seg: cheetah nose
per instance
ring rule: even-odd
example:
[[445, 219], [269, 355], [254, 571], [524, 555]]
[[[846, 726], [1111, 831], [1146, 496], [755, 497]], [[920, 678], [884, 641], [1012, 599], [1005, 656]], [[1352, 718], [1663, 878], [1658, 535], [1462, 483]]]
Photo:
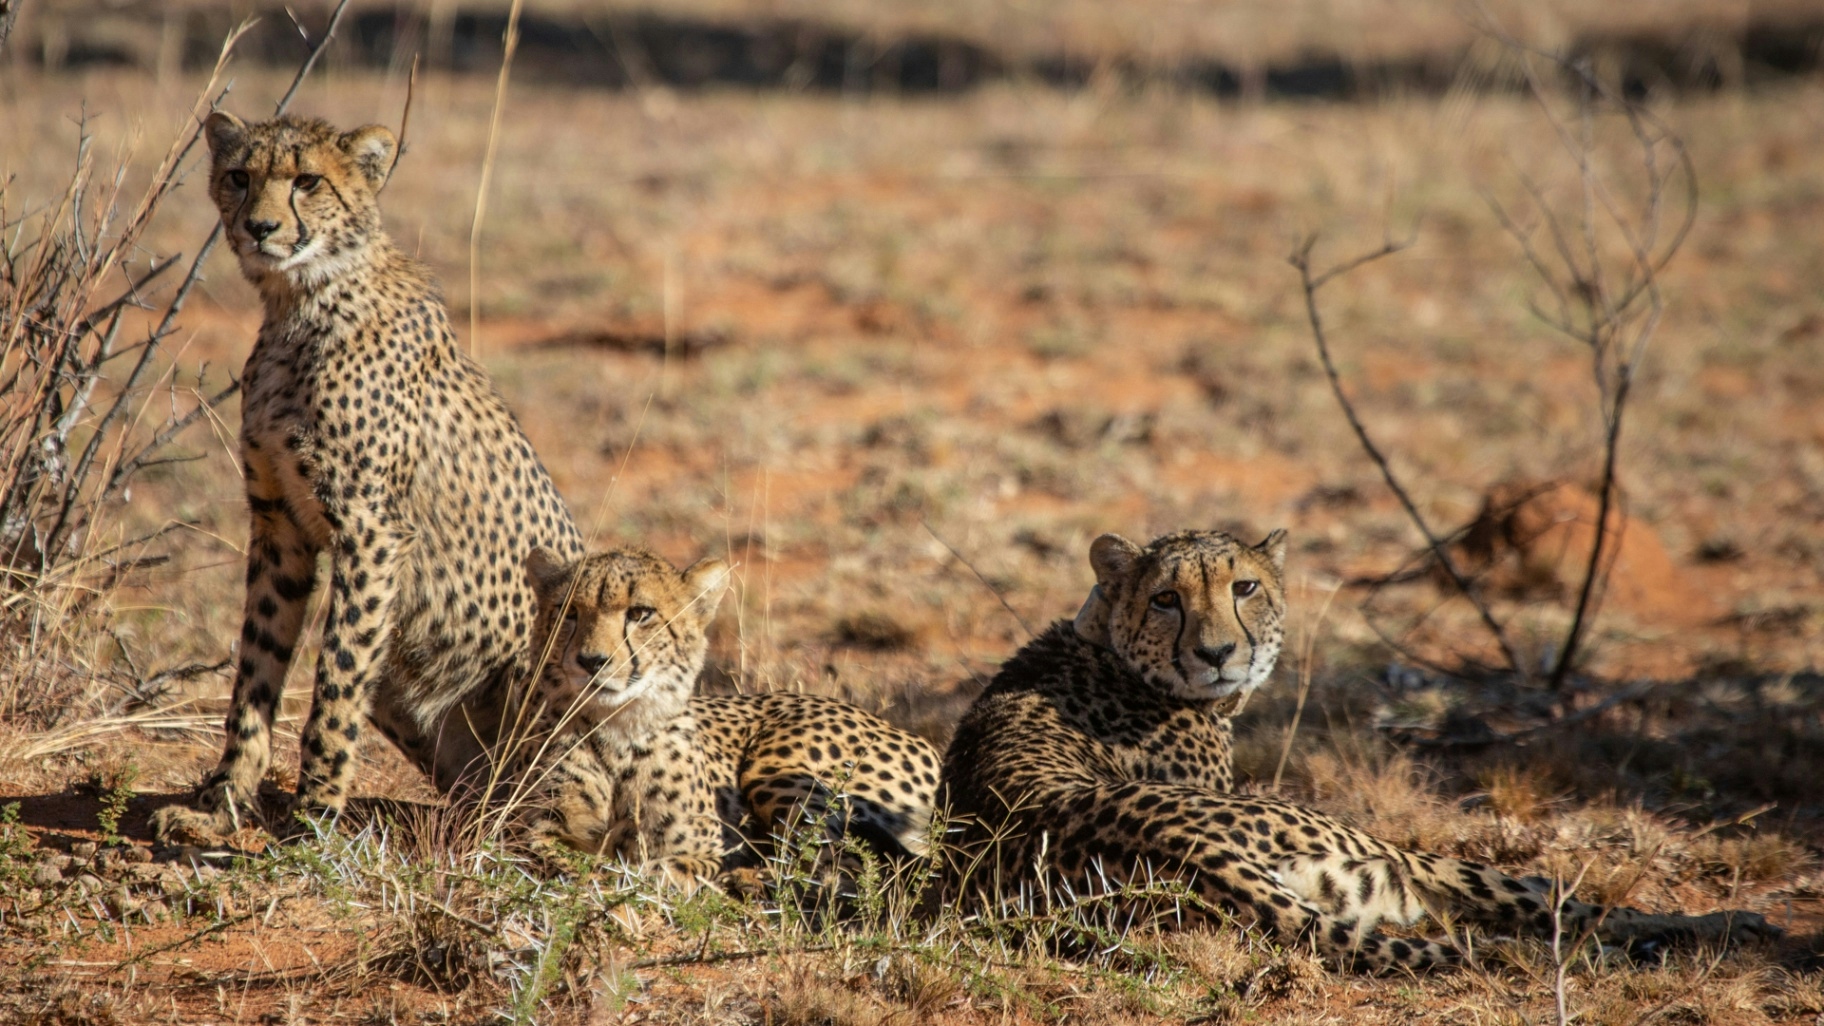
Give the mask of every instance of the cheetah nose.
[[270, 220], [255, 220], [249, 219], [244, 222], [244, 227], [256, 242], [261, 242], [279, 228], [278, 222]]
[[1213, 667], [1220, 669], [1224, 663], [1234, 652], [1236, 647], [1234, 643], [1230, 642], [1213, 649], [1206, 646], [1200, 646], [1195, 651], [1198, 657]]
[[583, 653], [577, 653], [576, 658], [577, 665], [592, 675], [600, 671], [609, 661], [609, 657], [603, 654]]

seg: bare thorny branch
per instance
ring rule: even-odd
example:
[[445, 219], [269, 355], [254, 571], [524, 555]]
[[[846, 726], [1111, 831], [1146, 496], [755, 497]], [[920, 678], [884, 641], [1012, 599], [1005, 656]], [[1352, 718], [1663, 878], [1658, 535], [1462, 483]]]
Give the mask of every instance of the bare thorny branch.
[[[1528, 310], [1544, 325], [1587, 349], [1602, 424], [1597, 523], [1581, 572], [1572, 618], [1546, 677], [1551, 690], [1561, 691], [1578, 663], [1619, 543], [1621, 490], [1619, 479], [1620, 446], [1626, 409], [1640, 366], [1665, 309], [1658, 277], [1687, 238], [1696, 218], [1697, 187], [1693, 159], [1675, 132], [1640, 103], [1623, 96], [1583, 64], [1526, 46], [1489, 24], [1483, 29], [1506, 46], [1520, 65], [1530, 98], [1544, 115], [1576, 175], [1576, 204], [1556, 204], [1547, 189], [1523, 172], [1517, 175], [1523, 200], [1519, 211], [1484, 193], [1497, 223], [1513, 240], [1544, 295], [1528, 301]], [[1304, 240], [1289, 260], [1300, 276], [1310, 329], [1335, 398], [1362, 447], [1426, 543], [1428, 553], [1473, 608], [1512, 671], [1524, 679], [1531, 674], [1510, 643], [1505, 624], [1448, 551], [1454, 532], [1439, 533], [1426, 521], [1385, 454], [1370, 437], [1337, 372], [1317, 302], [1318, 291], [1335, 280], [1412, 245], [1392, 242], [1317, 273], [1310, 262], [1315, 238]], [[1606, 170], [1599, 158], [1600, 123], [1619, 116], [1638, 166], [1638, 198], [1631, 206], [1622, 194], [1622, 173]], [[1562, 113], [1560, 94], [1549, 85], [1536, 66], [1541, 60], [1555, 67], [1570, 84], [1576, 110]], [[1682, 189], [1680, 213], [1667, 231], [1666, 210]], [[1614, 239], [1626, 255], [1616, 260]]]
[[[6, 315], [5, 343], [11, 350], [26, 332], [60, 333], [60, 354], [51, 368], [21, 350], [8, 382], [32, 371], [38, 424], [6, 447], [6, 491], [0, 503], [8, 536], [20, 531], [31, 537], [7, 541], [12, 563], [22, 555], [35, 555], [40, 574], [60, 558], [80, 531], [91, 525], [93, 509], [125, 488], [137, 472], [167, 460], [160, 455], [179, 434], [239, 392], [237, 380], [210, 394], [197, 393], [197, 405], [186, 414], [172, 416], [146, 441], [130, 449], [121, 429], [141, 403], [142, 387], [157, 361], [223, 232], [219, 223], [212, 228], [145, 341], [124, 350], [115, 349], [125, 309], [152, 309], [142, 293], [179, 261], [176, 255], [156, 263], [115, 297], [58, 330], [59, 315], [46, 319], [43, 302], [32, 303], [20, 290], [42, 286], [55, 247], [71, 247], [81, 263], [62, 273], [71, 277], [50, 287], [75, 293], [78, 302], [116, 267], [122, 268], [159, 206], [179, 182], [203, 135], [200, 119], [163, 159], [145, 196], [113, 235], [108, 230], [114, 207], [110, 195], [92, 231], [80, 209], [88, 191], [91, 168], [86, 122], [79, 144], [78, 170], [66, 195], [66, 210], [51, 214], [31, 265], [7, 276], [16, 293], [0, 302]], [[62, 459], [72, 432], [86, 421], [95, 392], [110, 362], [137, 349], [138, 353], [107, 404], [88, 427], [88, 439], [71, 462]], [[341, 0], [274, 111], [284, 114], [305, 78], [333, 38], [348, 4]], [[216, 88], [235, 47], [252, 23], [244, 23], [227, 36], [204, 94], [212, 109], [218, 108], [230, 89]], [[60, 218], [69, 226], [67, 239], [52, 234]]]
[[1373, 440], [1344, 389], [1331, 352], [1317, 300], [1321, 287], [1363, 266], [1411, 247], [1413, 240], [1385, 242], [1379, 249], [1355, 257], [1322, 272], [1313, 273], [1310, 257], [1317, 239], [1313, 235], [1300, 244], [1288, 260], [1300, 275], [1307, 318], [1332, 392], [1357, 438], [1410, 519], [1423, 536], [1432, 555], [1463, 595], [1472, 603], [1512, 669], [1523, 673], [1522, 664], [1506, 635], [1505, 628], [1480, 594], [1475, 584], [1457, 565], [1449, 550], [1446, 537], [1439, 534], [1420, 511], [1384, 453]]
[[[1581, 210], [1582, 261], [1561, 246], [1557, 266], [1539, 257], [1519, 219], [1489, 198], [1504, 229], [1520, 244], [1536, 276], [1558, 300], [1555, 315], [1534, 311], [1544, 324], [1587, 347], [1604, 427], [1597, 521], [1572, 620], [1548, 679], [1554, 691], [1565, 685], [1589, 629], [1620, 526], [1610, 527], [1621, 498], [1617, 467], [1624, 416], [1636, 375], [1665, 309], [1658, 276], [1686, 239], [1696, 219], [1697, 190], [1694, 164], [1682, 140], [1652, 113], [1595, 77], [1586, 65], [1551, 58], [1575, 80], [1578, 134], [1570, 134], [1533, 65], [1537, 53], [1508, 42], [1520, 55], [1531, 98], [1547, 116], [1576, 167], [1583, 198]], [[1645, 189], [1637, 210], [1628, 211], [1596, 163], [1596, 120], [1602, 114], [1620, 114], [1636, 149]], [[1531, 208], [1556, 239], [1563, 234], [1558, 215], [1539, 188], [1526, 183]], [[1604, 261], [1598, 234], [1606, 224], [1622, 240], [1628, 256], [1618, 267]], [[1668, 239], [1660, 241], [1664, 210], [1673, 187], [1683, 188], [1682, 214]], [[1671, 162], [1662, 161], [1662, 150], [1670, 150]]]
[[[126, 193], [127, 164], [105, 169], [96, 156], [87, 112], [78, 119], [74, 166], [59, 193], [42, 207], [18, 209], [12, 180], [0, 178], [0, 645], [6, 653], [0, 688], [12, 696], [19, 681], [33, 680], [24, 711], [53, 723], [71, 714], [73, 697], [35, 682], [41, 668], [56, 668], [55, 681], [77, 680], [60, 668], [96, 668], [69, 625], [91, 615], [106, 618], [108, 594], [165, 558], [147, 550], [177, 524], [130, 531], [109, 512], [138, 475], [149, 468], [197, 458], [171, 448], [200, 420], [219, 421], [218, 409], [240, 391], [239, 381], [208, 382], [203, 368], [180, 383], [169, 340], [180, 332], [179, 319], [223, 233], [218, 224], [176, 279], [183, 255], [147, 258], [142, 240], [164, 202], [195, 171], [204, 115], [227, 98], [226, 67], [251, 21], [228, 33], [209, 79], [139, 195]], [[282, 114], [339, 25], [348, 0], [341, 1], [276, 110]], [[169, 393], [170, 409], [157, 400]]]

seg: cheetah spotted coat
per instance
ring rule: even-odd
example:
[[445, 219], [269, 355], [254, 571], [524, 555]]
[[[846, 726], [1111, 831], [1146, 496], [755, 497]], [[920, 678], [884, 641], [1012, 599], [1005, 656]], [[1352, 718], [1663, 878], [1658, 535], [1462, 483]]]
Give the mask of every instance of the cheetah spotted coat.
[[537, 635], [548, 662], [533, 698], [539, 723], [519, 747], [515, 775], [524, 785], [531, 837], [658, 868], [673, 883], [690, 885], [763, 865], [778, 838], [810, 827], [830, 843], [849, 835], [892, 857], [923, 854], [937, 776], [937, 755], [925, 741], [847, 703], [820, 696], [784, 692], [692, 698], [707, 646], [707, 632], [729, 570], [720, 560], [704, 560], [681, 572], [655, 553], [636, 549], [597, 553], [568, 564], [537, 550], [527, 564], [540, 600]]
[[[1216, 532], [1188, 532], [1158, 539], [1144, 549], [1110, 535], [1091, 550], [1099, 583], [1076, 622], [1058, 622], [1007, 662], [961, 722], [944, 761], [938, 801], [954, 818], [957, 843], [942, 874], [947, 897], [978, 902], [1043, 901], [1062, 893], [1120, 892], [1135, 881], [1178, 881], [1195, 897], [1190, 907], [1166, 909], [1193, 922], [1238, 921], [1290, 945], [1309, 943], [1335, 961], [1371, 969], [1420, 968], [1457, 961], [1455, 946], [1430, 940], [1391, 939], [1377, 931], [1383, 920], [1409, 926], [1431, 910], [1448, 911], [1462, 924], [1550, 933], [1553, 916], [1545, 882], [1515, 880], [1488, 866], [1399, 849], [1331, 817], [1286, 801], [1231, 794], [1229, 715], [1245, 691], [1223, 691], [1196, 653], [1220, 654], [1225, 645], [1278, 652], [1284, 549], [1280, 534], [1253, 548]], [[1573, 900], [1563, 903], [1562, 927], [1573, 936], [1589, 927], [1606, 940], [1679, 937], [1709, 940], [1771, 932], [1759, 915], [1727, 912], [1695, 917], [1603, 908]], [[1260, 682], [1271, 668], [1271, 658], [1235, 678]]]
[[154, 825], [164, 837], [216, 836], [233, 829], [257, 808], [257, 788], [269, 765], [272, 721], [318, 580], [318, 554], [329, 556], [327, 608], [298, 775], [298, 805], [313, 812], [339, 811], [350, 791], [354, 749], [370, 719], [445, 790], [475, 771], [489, 745], [507, 687], [531, 672], [529, 636], [536, 605], [521, 564], [534, 545], [580, 556], [582, 544], [563, 501], [485, 371], [460, 349], [428, 271], [396, 250], [382, 229], [375, 195], [391, 168], [395, 139], [379, 125], [341, 133], [321, 121], [286, 117], [252, 126], [219, 111], [205, 125], [212, 156], [210, 186], [230, 243], [264, 303], [264, 322], [244, 369], [240, 445], [250, 519], [244, 620], [223, 756], [189, 807], [162, 809]]

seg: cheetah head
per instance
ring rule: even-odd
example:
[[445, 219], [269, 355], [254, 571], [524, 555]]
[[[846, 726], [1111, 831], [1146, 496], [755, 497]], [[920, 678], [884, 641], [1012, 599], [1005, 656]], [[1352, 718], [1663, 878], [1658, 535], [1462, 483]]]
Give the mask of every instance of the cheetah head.
[[391, 130], [375, 124], [342, 133], [320, 120], [287, 116], [250, 125], [219, 110], [207, 118], [204, 132], [213, 158], [209, 190], [220, 212], [227, 237], [248, 278], [262, 289], [279, 283], [302, 289], [318, 286], [359, 264], [375, 242], [383, 238], [376, 196], [390, 172], [397, 142]]
[[1073, 623], [1082, 638], [1112, 651], [1145, 680], [1184, 700], [1218, 702], [1225, 712], [1236, 712], [1249, 694], [1269, 677], [1281, 647], [1285, 607], [1283, 577], [1287, 532], [1278, 529], [1257, 545], [1249, 546], [1221, 531], [1187, 531], [1160, 537], [1143, 548], [1116, 534], [1103, 534], [1092, 543], [1089, 557], [1098, 581]]
[[702, 665], [707, 643], [706, 632], [732, 573], [727, 562], [705, 558], [682, 572], [661, 556], [640, 548], [596, 553], [566, 564], [546, 549], [533, 549], [527, 560], [528, 575], [539, 602], [534, 640], [573, 692], [611, 710], [647, 695], [680, 704], [689, 696]]

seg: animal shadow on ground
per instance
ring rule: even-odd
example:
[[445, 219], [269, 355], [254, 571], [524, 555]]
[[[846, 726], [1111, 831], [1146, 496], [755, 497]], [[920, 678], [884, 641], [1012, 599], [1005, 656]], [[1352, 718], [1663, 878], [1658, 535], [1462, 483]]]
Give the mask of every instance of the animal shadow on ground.
[[[16, 821], [35, 836], [37, 849], [69, 853], [75, 845], [118, 841], [126, 845], [151, 848], [155, 858], [177, 858], [185, 849], [160, 845], [149, 823], [154, 812], [170, 804], [190, 802], [192, 791], [129, 793], [117, 796], [90, 785], [80, 784], [56, 793], [0, 795], [0, 810], [17, 803]], [[343, 830], [354, 830], [376, 821], [414, 824], [450, 811], [446, 804], [377, 797], [352, 797], [338, 822]], [[256, 821], [225, 840], [218, 849], [233, 854], [257, 854], [274, 841]], [[265, 809], [281, 808], [289, 796], [270, 782], [262, 786], [261, 800]]]

